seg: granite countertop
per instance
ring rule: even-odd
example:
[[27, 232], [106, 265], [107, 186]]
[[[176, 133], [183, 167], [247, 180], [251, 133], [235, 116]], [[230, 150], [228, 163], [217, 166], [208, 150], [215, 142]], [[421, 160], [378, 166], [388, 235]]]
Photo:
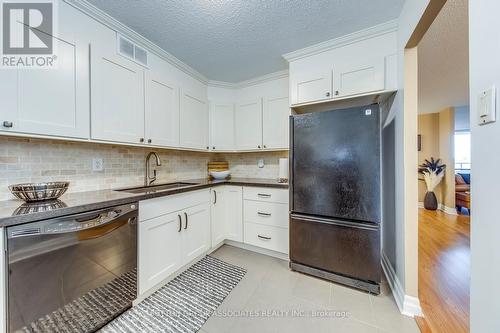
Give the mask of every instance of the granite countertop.
[[[226, 180], [218, 180], [196, 179], [172, 181], [168, 183], [179, 182], [194, 183], [194, 185], [160, 191], [143, 193], [135, 193], [123, 192], [115, 190], [104, 190], [70, 193], [64, 194], [59, 200], [55, 200], [28, 204], [21, 200], [12, 200], [0, 201], [0, 227], [5, 227], [73, 214], [110, 207], [112, 206], [126, 204], [143, 200], [207, 188], [219, 185], [229, 185], [252, 186], [282, 188], [287, 189], [288, 183], [280, 183], [275, 179], [239, 178], [231, 178]], [[153, 185], [162, 185], [159, 183]], [[138, 188], [143, 185], [137, 185]]]

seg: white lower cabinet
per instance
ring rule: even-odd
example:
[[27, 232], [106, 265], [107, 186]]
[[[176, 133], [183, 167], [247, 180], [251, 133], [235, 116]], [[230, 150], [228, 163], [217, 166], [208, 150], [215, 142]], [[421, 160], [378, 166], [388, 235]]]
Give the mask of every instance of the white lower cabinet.
[[288, 190], [230, 185], [220, 185], [209, 189], [196, 191], [141, 201], [139, 205], [138, 254], [138, 267], [139, 295], [144, 296], [178, 270], [227, 240], [248, 244], [288, 255]]
[[244, 229], [244, 243], [286, 254], [289, 252], [289, 219], [288, 214], [289, 210], [288, 203], [288, 190], [284, 189], [276, 189], [253, 187], [244, 187], [243, 193]]
[[211, 220], [211, 243], [213, 247], [221, 243], [226, 239], [239, 242], [243, 241], [242, 203], [242, 187], [238, 186], [220, 186], [212, 189]]
[[181, 244], [182, 236], [180, 229], [181, 219], [181, 212], [157, 217], [139, 224], [139, 295], [158, 284], [182, 266]]
[[209, 193], [208, 189], [200, 191], [147, 200], [140, 203], [139, 213], [138, 262], [139, 295], [143, 295], [189, 262], [208, 251], [210, 247], [210, 216]]
[[289, 235], [288, 228], [284, 228], [276, 227], [253, 223], [244, 222], [244, 233], [245, 235], [244, 242], [251, 245], [264, 248], [282, 253], [288, 254], [289, 244]]
[[187, 263], [206, 252], [210, 247], [210, 207], [208, 202], [206, 203], [189, 208], [183, 212], [184, 222], [181, 233], [182, 235], [182, 247], [183, 263]]

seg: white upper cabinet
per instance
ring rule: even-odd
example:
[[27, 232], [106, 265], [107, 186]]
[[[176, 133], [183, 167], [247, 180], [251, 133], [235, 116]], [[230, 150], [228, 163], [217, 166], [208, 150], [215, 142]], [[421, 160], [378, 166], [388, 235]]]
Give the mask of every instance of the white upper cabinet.
[[235, 127], [236, 149], [241, 150], [257, 150], [262, 149], [262, 99], [258, 98], [247, 102], [238, 103], [235, 113]]
[[96, 46], [91, 48], [91, 135], [92, 139], [129, 143], [144, 143], [144, 69], [139, 65], [116, 54], [110, 55], [100, 51]]
[[235, 145], [234, 103], [226, 103], [210, 102], [210, 150], [215, 151], [231, 151], [235, 149]]
[[331, 67], [322, 72], [306, 72], [298, 74], [291, 79], [292, 95], [292, 104], [299, 104], [332, 99], [332, 81], [333, 83]]
[[89, 103], [88, 99], [89, 89], [88, 73], [89, 69], [88, 56], [88, 45], [83, 42], [68, 39], [63, 35], [53, 39], [57, 57], [57, 64], [56, 68], [38, 69], [17, 69], [2, 70], [0, 77], [0, 97], [2, 104], [0, 111], [0, 130], [22, 133], [73, 138], [89, 138]]
[[180, 146], [184, 148], [202, 149], [207, 151], [208, 147], [208, 104], [206, 100], [187, 91], [181, 89], [180, 114]]
[[267, 97], [263, 99], [263, 149], [287, 149], [289, 146], [289, 119], [290, 113], [289, 100], [288, 96], [284, 96], [280, 97]]
[[376, 57], [378, 58], [367, 59], [354, 63], [348, 63], [337, 66], [334, 71], [334, 77], [335, 97], [344, 97], [353, 95], [364, 94], [371, 92], [384, 90], [385, 86], [385, 64], [384, 57]]
[[284, 55], [289, 62], [290, 102], [292, 106], [328, 102], [358, 96], [368, 95], [376, 93], [391, 92], [397, 90], [397, 24], [387, 23], [367, 30], [342, 37]]
[[145, 78], [146, 78], [145, 103], [146, 107], [145, 114], [145, 141], [149, 144], [156, 146], [179, 147], [179, 90], [177, 86], [167, 78], [154, 71], [146, 71]]

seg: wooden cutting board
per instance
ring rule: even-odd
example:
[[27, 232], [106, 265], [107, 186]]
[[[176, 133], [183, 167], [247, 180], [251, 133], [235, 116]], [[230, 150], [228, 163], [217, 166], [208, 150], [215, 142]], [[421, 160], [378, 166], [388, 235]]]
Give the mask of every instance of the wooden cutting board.
[[227, 161], [211, 161], [213, 162], [208, 162], [207, 167], [208, 172], [213, 171], [222, 171], [229, 170], [229, 166]]

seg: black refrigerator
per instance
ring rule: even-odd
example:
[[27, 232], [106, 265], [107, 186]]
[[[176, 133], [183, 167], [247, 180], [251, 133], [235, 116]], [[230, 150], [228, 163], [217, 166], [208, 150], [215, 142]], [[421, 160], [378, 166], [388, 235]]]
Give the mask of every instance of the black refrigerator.
[[376, 294], [380, 292], [381, 267], [380, 260], [381, 190], [381, 131], [379, 106], [374, 104], [366, 106], [290, 116], [290, 148], [290, 265], [291, 269], [347, 285]]

